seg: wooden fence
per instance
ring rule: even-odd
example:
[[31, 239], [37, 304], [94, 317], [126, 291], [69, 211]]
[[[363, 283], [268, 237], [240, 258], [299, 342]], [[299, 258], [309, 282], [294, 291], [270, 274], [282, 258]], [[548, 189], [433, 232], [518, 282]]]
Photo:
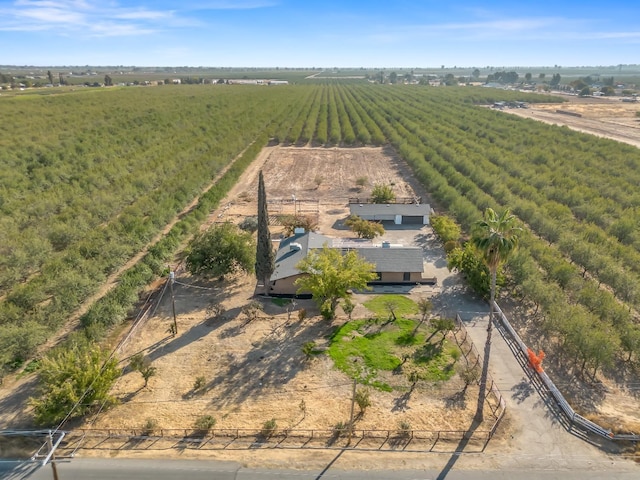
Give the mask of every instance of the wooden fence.
[[[394, 201], [387, 203], [394, 204], [422, 204], [422, 197], [396, 197]], [[348, 204], [370, 204], [375, 203], [371, 197], [348, 197]]]
[[[547, 374], [543, 370], [539, 372], [529, 366], [533, 375], [537, 375], [538, 379], [542, 382], [559, 407], [562, 413], [568, 421], [571, 427], [576, 427], [584, 431], [615, 441], [632, 441], [636, 442], [640, 441], [640, 435], [636, 434], [616, 434], [583, 417], [576, 412], [572, 408]], [[500, 308], [494, 301], [494, 309], [504, 328], [514, 341], [524, 358], [528, 359], [528, 348], [517, 334]]]
[[[498, 387], [490, 375], [488, 373], [487, 380], [488, 387], [486, 391], [484, 400], [489, 408], [494, 420], [490, 429], [489, 439], [494, 434], [506, 411], [506, 402]], [[480, 367], [481, 357], [472, 341], [468, 340], [468, 334], [460, 317], [457, 313], [455, 318], [456, 324], [456, 328], [453, 333], [456, 342], [465, 360], [467, 367], [476, 368]]]
[[422, 430], [383, 430], [353, 429], [350, 436], [348, 428], [342, 429], [280, 429], [267, 433], [258, 429], [242, 429], [236, 428], [201, 431], [190, 429], [158, 429], [151, 431], [144, 429], [77, 429], [67, 432], [64, 444], [59, 447], [59, 456], [73, 456], [80, 449], [103, 449], [107, 450], [132, 449], [196, 448], [201, 449], [251, 448], [259, 446], [263, 448], [319, 449], [348, 448], [367, 450], [396, 450], [420, 452], [455, 452], [461, 441], [465, 440], [471, 448], [465, 448], [466, 453], [481, 453], [493, 434], [493, 430], [440, 430], [436, 431]]

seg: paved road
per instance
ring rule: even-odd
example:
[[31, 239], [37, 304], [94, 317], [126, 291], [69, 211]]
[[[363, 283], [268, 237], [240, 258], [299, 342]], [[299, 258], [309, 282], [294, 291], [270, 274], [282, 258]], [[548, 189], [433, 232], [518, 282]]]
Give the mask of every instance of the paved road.
[[[349, 452], [343, 454], [339, 453], [326, 466], [305, 471], [295, 470], [278, 470], [254, 468], [247, 468], [238, 463], [201, 460], [169, 460], [77, 459], [72, 462], [58, 465], [58, 475], [60, 480], [172, 480], [176, 479], [193, 480], [248, 480], [252, 479], [269, 480], [277, 479], [306, 480], [411, 480], [415, 479], [428, 480], [444, 479], [453, 480], [534, 480], [541, 479], [592, 480], [600, 479], [617, 480], [638, 480], [638, 471], [620, 471], [613, 469], [606, 471], [595, 471], [591, 469], [577, 470], [564, 468], [552, 469], [542, 466], [538, 471], [524, 471], [517, 469], [503, 469], [498, 471], [490, 469], [458, 470], [447, 471], [442, 469], [393, 470], [375, 471], [344, 470], [335, 465], [339, 463], [342, 455], [349, 455]], [[0, 472], [3, 480], [49, 480], [53, 478], [52, 471], [49, 466], [33, 469], [20, 465], [10, 465], [6, 463], [0, 463]]]

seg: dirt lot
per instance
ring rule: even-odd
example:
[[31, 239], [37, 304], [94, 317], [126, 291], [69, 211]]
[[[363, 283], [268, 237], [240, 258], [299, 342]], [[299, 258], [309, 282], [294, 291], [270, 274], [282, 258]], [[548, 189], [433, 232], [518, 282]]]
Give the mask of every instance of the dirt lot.
[[[623, 102], [618, 98], [566, 96], [568, 103], [556, 104], [531, 104], [529, 109], [514, 108], [502, 110], [505, 112], [528, 118], [534, 119], [552, 124], [561, 125], [580, 131], [630, 144], [640, 148], [640, 117], [636, 117], [636, 112], [640, 111], [640, 103], [629, 103]], [[558, 113], [557, 110], [580, 114], [581, 118], [564, 113]]]

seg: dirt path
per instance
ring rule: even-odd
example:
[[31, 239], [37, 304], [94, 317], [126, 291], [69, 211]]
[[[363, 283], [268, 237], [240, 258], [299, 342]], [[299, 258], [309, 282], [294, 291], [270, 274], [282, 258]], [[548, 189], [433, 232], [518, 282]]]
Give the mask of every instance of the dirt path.
[[[504, 112], [556, 125], [563, 125], [575, 130], [614, 140], [640, 148], [640, 118], [636, 117], [636, 112], [640, 111], [640, 103], [624, 103], [617, 99], [589, 98], [567, 97], [570, 102], [562, 104], [531, 104], [529, 109], [512, 108], [503, 110]], [[556, 112], [559, 110], [578, 114], [582, 117]]]

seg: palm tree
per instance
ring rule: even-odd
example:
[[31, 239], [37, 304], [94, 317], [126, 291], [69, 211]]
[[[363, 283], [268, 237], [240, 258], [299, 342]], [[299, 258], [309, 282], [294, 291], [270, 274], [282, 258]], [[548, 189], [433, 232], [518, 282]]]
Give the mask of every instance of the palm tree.
[[491, 276], [490, 291], [490, 314], [485, 347], [482, 373], [480, 381], [480, 390], [476, 415], [477, 421], [481, 422], [483, 418], [484, 398], [485, 398], [491, 342], [492, 329], [494, 317], [494, 308], [498, 268], [509, 256], [517, 246], [519, 235], [522, 229], [517, 226], [517, 218], [511, 214], [508, 208], [500, 215], [491, 208], [487, 208], [484, 213], [484, 219], [476, 223], [472, 238], [472, 242], [481, 253]]

